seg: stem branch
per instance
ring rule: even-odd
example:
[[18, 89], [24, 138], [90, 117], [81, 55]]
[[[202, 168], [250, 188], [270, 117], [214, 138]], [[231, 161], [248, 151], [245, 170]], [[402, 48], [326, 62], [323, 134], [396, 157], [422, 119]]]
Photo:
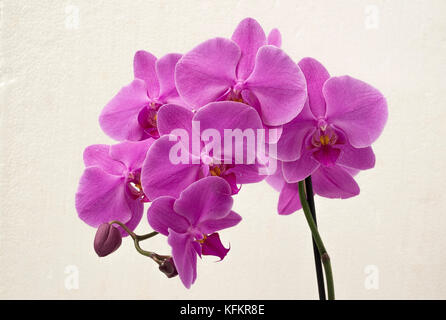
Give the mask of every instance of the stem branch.
[[334, 285], [331, 265], [330, 258], [324, 245], [321, 237], [319, 233], [315, 222], [313, 218], [307, 201], [305, 192], [304, 181], [300, 181], [298, 184], [299, 192], [299, 196], [306, 219], [314, 240], [320, 253], [325, 272], [327, 286], [328, 296], [329, 301], [335, 299]]
[[[326, 295], [324, 281], [324, 273], [322, 264], [321, 259], [317, 245], [312, 237], [313, 251], [314, 255], [315, 265], [317, 280], [318, 287], [319, 299], [325, 301], [326, 299]], [[310, 174], [305, 180], [305, 188], [307, 197], [307, 201], [314, 221], [317, 227], [316, 211], [315, 209], [314, 196], [312, 184], [312, 179]]]

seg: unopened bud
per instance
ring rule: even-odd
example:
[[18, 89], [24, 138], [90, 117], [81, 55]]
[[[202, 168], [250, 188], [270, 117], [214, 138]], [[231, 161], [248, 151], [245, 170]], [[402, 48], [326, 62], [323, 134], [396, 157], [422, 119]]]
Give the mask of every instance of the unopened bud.
[[165, 274], [169, 279], [178, 275], [173, 259], [170, 257], [163, 261], [159, 267], [159, 270]]
[[120, 246], [122, 242], [122, 237], [121, 233], [117, 228], [110, 224], [106, 223], [101, 224], [97, 230], [94, 241], [94, 248], [99, 257], [103, 257], [108, 255], [117, 250]]

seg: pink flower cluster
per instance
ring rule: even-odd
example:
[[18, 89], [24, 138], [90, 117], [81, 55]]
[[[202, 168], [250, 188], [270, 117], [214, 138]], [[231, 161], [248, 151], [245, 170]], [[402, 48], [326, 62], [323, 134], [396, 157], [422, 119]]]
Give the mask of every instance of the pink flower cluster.
[[[232, 210], [233, 198], [240, 190], [241, 185], [265, 180], [280, 192], [278, 214], [290, 214], [300, 209], [297, 183], [312, 175], [315, 193], [323, 197], [345, 199], [359, 194], [359, 188], [353, 177], [360, 171], [374, 167], [375, 157], [370, 145], [380, 136], [387, 119], [387, 102], [378, 90], [363, 82], [348, 76], [331, 77], [322, 64], [312, 58], [305, 58], [297, 63], [281, 49], [281, 34], [276, 28], [267, 35], [256, 20], [247, 18], [239, 23], [231, 38], [213, 38], [202, 43], [183, 55], [172, 53], [158, 59], [149, 52], [139, 50], [133, 59], [134, 80], [120, 90], [104, 108], [99, 118], [100, 126], [107, 135], [119, 142], [114, 145], [92, 145], [86, 148], [83, 155], [85, 167], [76, 195], [76, 208], [80, 218], [90, 226], [97, 227], [112, 221], [120, 221], [130, 230], [135, 230], [143, 216], [145, 203], [150, 203], [147, 213], [148, 222], [154, 230], [165, 236], [172, 249], [173, 262], [184, 285], [188, 288], [195, 282], [197, 256], [214, 255], [223, 259], [229, 250], [221, 243], [218, 231], [237, 225], [241, 220], [241, 216]], [[195, 150], [185, 144], [186, 158], [198, 160], [185, 163], [171, 163], [171, 152], [178, 144], [174, 132], [179, 129], [193, 136], [194, 122], [200, 122], [200, 133], [211, 128], [223, 137], [225, 130], [274, 129], [278, 134], [266, 142], [278, 151], [268, 156], [278, 162], [277, 170], [268, 176], [259, 172], [266, 164], [258, 157], [251, 163], [238, 163], [234, 161], [234, 154], [225, 149], [218, 155], [210, 153], [204, 142]], [[116, 250], [117, 233], [101, 226], [101, 237], [111, 251]], [[118, 227], [122, 237], [128, 235], [124, 228]]]

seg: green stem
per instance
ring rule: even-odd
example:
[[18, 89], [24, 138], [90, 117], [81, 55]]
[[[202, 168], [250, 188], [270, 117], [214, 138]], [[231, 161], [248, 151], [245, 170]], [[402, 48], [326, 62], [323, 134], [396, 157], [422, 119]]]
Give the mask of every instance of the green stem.
[[131, 231], [126, 225], [119, 221], [115, 220], [113, 221], [112, 221], [108, 224], [117, 224], [123, 228], [134, 240], [136, 240], [140, 241], [148, 239], [159, 234], [158, 232], [154, 231], [150, 233], [142, 235], [138, 235]]
[[142, 249], [139, 244], [140, 241], [145, 240], [157, 235], [159, 233], [155, 231], [144, 235], [138, 235], [129, 229], [126, 225], [119, 221], [115, 220], [108, 223], [111, 224], [117, 224], [123, 228], [132, 238], [134, 240], [134, 244], [137, 251], [141, 254], [150, 258], [160, 265], [165, 259], [169, 257], [170, 256], [165, 256], [159, 255], [153, 252], [147, 251]]
[[320, 254], [322, 262], [324, 267], [326, 279], [328, 295], [328, 300], [335, 300], [334, 284], [330, 258], [324, 245], [319, 233], [316, 225], [312, 217], [311, 213], [306, 197], [304, 185], [304, 181], [300, 181], [298, 184], [299, 194], [300, 201], [308, 224]]
[[147, 234], [141, 235], [136, 235], [137, 239], [140, 241], [145, 240], [157, 235], [158, 234], [159, 234], [158, 232], [154, 231], [152, 232]]

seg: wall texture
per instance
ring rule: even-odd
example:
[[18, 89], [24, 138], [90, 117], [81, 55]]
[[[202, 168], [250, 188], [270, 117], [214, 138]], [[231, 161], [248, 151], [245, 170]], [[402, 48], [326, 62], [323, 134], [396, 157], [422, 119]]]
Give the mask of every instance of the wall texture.
[[[321, 232], [332, 257], [337, 296], [341, 299], [446, 299], [446, 240], [445, 191], [446, 81], [446, 1], [411, 0], [343, 0], [177, 1], [171, 0], [145, 1], [49, 1], [2, 0], [0, 4], [1, 49], [0, 54], [0, 298], [67, 298], [210, 299], [219, 298], [312, 299], [317, 297], [310, 235], [302, 213], [281, 217], [276, 214], [277, 194], [265, 183], [244, 187], [234, 207], [245, 219], [239, 226], [225, 232], [223, 238], [233, 249], [222, 264], [209, 259], [199, 264], [199, 278], [191, 290], [184, 289], [178, 279], [165, 279], [152, 262], [136, 253], [128, 240], [116, 254], [99, 260], [92, 248], [94, 230], [78, 220], [74, 205], [74, 196], [83, 167], [82, 151], [88, 144], [112, 142], [99, 128], [97, 118], [102, 108], [115, 93], [132, 78], [132, 58], [136, 50], [145, 49], [159, 56], [169, 52], [185, 52], [203, 40], [216, 36], [230, 36], [237, 23], [246, 16], [254, 17], [268, 30], [277, 26], [283, 34], [283, 47], [296, 61], [308, 55], [322, 61], [333, 75], [349, 74], [370, 83], [380, 89], [388, 98], [389, 120], [385, 131], [374, 147], [377, 158], [376, 168], [359, 174], [360, 196], [347, 200], [316, 199]], [[168, 248], [163, 238], [158, 238], [145, 245], [167, 252]], [[149, 228], [145, 218], [139, 229], [142, 233]]]

